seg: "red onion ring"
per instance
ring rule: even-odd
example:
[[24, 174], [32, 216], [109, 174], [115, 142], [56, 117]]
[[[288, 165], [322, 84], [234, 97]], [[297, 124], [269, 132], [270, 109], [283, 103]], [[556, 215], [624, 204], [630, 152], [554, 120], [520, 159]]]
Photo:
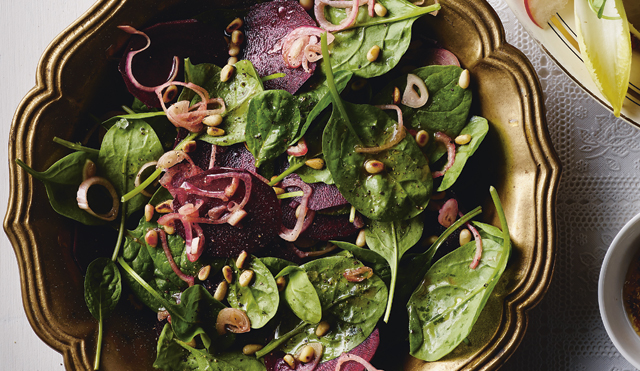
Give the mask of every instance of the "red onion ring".
[[[78, 189], [76, 198], [79, 208], [98, 218], [107, 221], [113, 221], [117, 217], [119, 209], [119, 198], [113, 186], [106, 178], [95, 176], [88, 178], [81, 183]], [[90, 206], [88, 200], [88, 189], [94, 185], [101, 185], [106, 188], [113, 200], [112, 207], [109, 211], [103, 214], [99, 214], [93, 211]]]
[[292, 146], [288, 147], [287, 152], [288, 155], [296, 157], [300, 157], [306, 155], [308, 151], [308, 147], [306, 141], [304, 137], [299, 140], [295, 146]]
[[224, 308], [217, 314], [216, 327], [217, 332], [221, 335], [225, 334], [227, 330], [233, 333], [245, 333], [250, 331], [250, 320], [245, 312], [239, 309], [233, 308]]
[[[170, 81], [156, 88], [155, 92], [161, 104], [163, 111], [167, 114], [167, 118], [177, 127], [182, 127], [192, 132], [199, 132], [203, 130], [204, 126], [201, 121], [209, 115], [218, 114], [223, 114], [226, 110], [225, 101], [220, 98], [209, 98], [208, 92], [203, 88], [190, 82], [186, 83], [175, 81]], [[162, 98], [163, 90], [170, 86], [182, 86], [192, 90], [199, 95], [201, 101], [190, 107], [179, 101], [168, 109]], [[219, 104], [220, 108], [213, 110], [206, 109], [209, 104]]]
[[298, 187], [304, 192], [299, 206], [300, 211], [296, 221], [296, 224], [292, 230], [283, 225], [281, 226], [280, 237], [286, 241], [292, 242], [296, 240], [303, 231], [312, 223], [315, 213], [309, 211], [307, 205], [313, 191], [310, 186], [299, 179], [285, 179], [282, 183], [282, 187]]
[[[429, 97], [429, 93], [427, 87], [425, 83], [421, 78], [414, 74], [407, 74], [407, 80], [406, 87], [403, 94], [401, 103], [412, 108], [419, 108], [423, 106], [427, 103]], [[419, 88], [420, 95], [412, 88], [415, 86]]]
[[432, 177], [435, 178], [442, 176], [446, 173], [446, 171], [452, 167], [454, 163], [456, 154], [456, 149], [452, 139], [447, 135], [441, 132], [435, 132], [435, 140], [436, 140], [442, 143], [446, 146], [448, 155], [448, 159], [447, 163], [441, 171], [437, 171], [432, 173]]
[[361, 267], [352, 269], [348, 269], [343, 272], [343, 276], [350, 282], [361, 282], [373, 276], [373, 269], [366, 266]]
[[[285, 36], [282, 42], [282, 54], [285, 65], [290, 68], [298, 68], [301, 64], [305, 71], [309, 73], [313, 72], [308, 67], [308, 62], [314, 62], [322, 58], [320, 49], [320, 57], [315, 53], [311, 58], [315, 60], [309, 60], [308, 46], [318, 44], [318, 38], [326, 31], [321, 28], [310, 26], [302, 26], [293, 30]], [[331, 44], [335, 38], [332, 34], [328, 33], [327, 39], [327, 43]]]
[[333, 1], [325, 0], [316, 0], [314, 7], [314, 14], [318, 23], [321, 27], [327, 31], [332, 32], [340, 31], [352, 26], [355, 22], [360, 4], [360, 2], [355, 0], [351, 1], [351, 12], [347, 14], [347, 16], [340, 24], [336, 25], [329, 22], [325, 17], [324, 10], [327, 5], [333, 6]]
[[346, 353], [342, 353], [338, 359], [336, 366], [335, 371], [340, 371], [344, 363], [351, 361], [359, 363], [365, 367], [367, 371], [382, 371], [375, 368], [371, 364], [361, 357], [354, 354]]
[[403, 124], [403, 117], [401, 109], [396, 105], [382, 105], [378, 106], [375, 106], [383, 110], [388, 109], [393, 109], [397, 111], [398, 117], [398, 124], [396, 127], [392, 136], [388, 142], [380, 146], [374, 147], [362, 147], [358, 146], [354, 149], [356, 153], [364, 153], [375, 154], [383, 151], [392, 147], [398, 143], [403, 140], [406, 135], [406, 131]]
[[[137, 187], [141, 184], [141, 180], [142, 174], [146, 169], [152, 166], [156, 166], [158, 162], [156, 161], [151, 161], [141, 166], [141, 167], [138, 172], [134, 181], [134, 186]], [[146, 191], [146, 189], [142, 189], [140, 193], [147, 197], [152, 197], [153, 195]], [[153, 183], [157, 185], [157, 181]]]
[[483, 242], [481, 237], [477, 229], [473, 227], [471, 223], [466, 223], [467, 228], [471, 231], [473, 235], [475, 240], [476, 248], [475, 254], [472, 262], [469, 267], [472, 269], [476, 269], [480, 262], [482, 256], [483, 250]]
[[439, 223], [446, 228], [448, 227], [456, 221], [458, 213], [459, 213], [458, 204], [455, 199], [451, 198], [445, 202], [439, 211], [438, 220]]
[[168, 260], [173, 271], [180, 279], [188, 283], [189, 287], [194, 286], [194, 277], [187, 275], [181, 271], [177, 265], [174, 260], [171, 252], [168, 245], [165, 232], [161, 229], [157, 229], [157, 231], [160, 236], [164, 252]]

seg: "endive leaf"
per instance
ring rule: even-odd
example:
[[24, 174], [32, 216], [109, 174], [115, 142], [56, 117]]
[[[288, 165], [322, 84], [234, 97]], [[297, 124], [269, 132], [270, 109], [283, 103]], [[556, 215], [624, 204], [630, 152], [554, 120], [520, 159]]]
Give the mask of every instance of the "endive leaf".
[[596, 85], [600, 91], [613, 107], [614, 115], [618, 118], [628, 88], [631, 68], [632, 56], [630, 32], [622, 0], [610, 0], [606, 2], [603, 13], [606, 17], [599, 19], [597, 14], [591, 9], [588, 0], [575, 0], [574, 5], [579, 45], [584, 62]]

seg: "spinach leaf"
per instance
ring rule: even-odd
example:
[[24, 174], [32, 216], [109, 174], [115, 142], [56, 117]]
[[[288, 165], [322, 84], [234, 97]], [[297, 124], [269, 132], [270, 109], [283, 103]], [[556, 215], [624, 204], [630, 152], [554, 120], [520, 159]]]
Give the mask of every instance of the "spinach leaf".
[[483, 239], [483, 255], [479, 266], [475, 269], [468, 268], [475, 253], [476, 246], [474, 240], [448, 254], [436, 262], [428, 271], [421, 284], [413, 293], [408, 303], [410, 352], [413, 356], [426, 361], [435, 361], [446, 355], [467, 337], [480, 314], [499, 278], [505, 269], [510, 251], [510, 242], [503, 232], [492, 226], [475, 222]]
[[83, 182], [83, 170], [87, 160], [97, 162], [97, 156], [83, 151], [79, 151], [70, 154], [59, 160], [50, 167], [45, 172], [38, 172], [32, 169], [21, 160], [16, 159], [16, 163], [37, 180], [41, 181], [45, 186], [49, 201], [53, 209], [59, 214], [87, 225], [98, 225], [105, 224], [105, 221], [94, 216], [79, 208], [76, 197], [79, 185]]
[[166, 114], [162, 111], [156, 111], [152, 112], [147, 112], [122, 115], [113, 117], [103, 122], [102, 125], [107, 131], [115, 125], [125, 128], [134, 120], [140, 120], [144, 121], [152, 127], [158, 136], [165, 151], [167, 151], [173, 148], [177, 132], [176, 127], [167, 119]]
[[[356, 209], [369, 219], [384, 221], [402, 220], [411, 218], [421, 213], [429, 202], [433, 184], [431, 173], [427, 162], [412, 136], [408, 135], [396, 145], [376, 154], [357, 153], [354, 149], [359, 145], [358, 138], [368, 147], [379, 146], [388, 140], [397, 124], [379, 108], [367, 105], [356, 105], [342, 101], [347, 118], [342, 115], [334, 102], [333, 113], [324, 131], [322, 145], [326, 164], [340, 192]], [[385, 170], [378, 174], [372, 175], [364, 170], [365, 162], [372, 159], [379, 160], [384, 164]], [[351, 125], [357, 135], [352, 135], [346, 123], [349, 117], [358, 119]]]
[[[327, 113], [323, 118], [324, 120], [319, 122], [311, 127], [305, 134], [305, 139], [308, 148], [308, 152], [306, 156], [297, 157], [293, 156], [288, 156], [288, 162], [291, 167], [298, 167], [295, 172], [306, 183], [313, 183], [322, 182], [328, 184], [335, 184], [329, 170], [325, 165], [322, 169], [314, 169], [303, 164], [309, 159], [314, 158], [320, 158], [324, 159], [322, 155], [314, 156], [322, 153], [322, 136], [325, 125], [329, 118]], [[328, 93], [323, 100], [330, 97]]]
[[189, 353], [186, 349], [178, 344], [171, 325], [166, 323], [158, 339], [156, 357], [152, 367], [166, 371], [196, 371], [198, 368], [188, 368], [185, 361], [189, 354]]
[[111, 314], [120, 299], [121, 293], [121, 277], [118, 268], [114, 262], [110, 259], [102, 257], [95, 260], [88, 266], [84, 283], [84, 295], [87, 306], [93, 317], [98, 320], [99, 324], [96, 355], [94, 369], [98, 369], [99, 367], [102, 344], [104, 319]]
[[[234, 280], [229, 286], [229, 290], [227, 300], [232, 307], [244, 310], [251, 321], [251, 327], [255, 329], [262, 328], [277, 312], [280, 298], [278, 289], [274, 278], [269, 270], [260, 260], [253, 256], [246, 261], [242, 271], [233, 262]], [[245, 270], [252, 270], [254, 273], [254, 278], [248, 286], [244, 286], [240, 285], [239, 280], [240, 274]]]
[[271, 257], [262, 257], [258, 259], [269, 269], [269, 270], [274, 277], [287, 266], [297, 266], [296, 264], [287, 260], [281, 258]]
[[415, 217], [405, 221], [384, 222], [372, 221], [365, 230], [366, 242], [370, 249], [385, 258], [389, 265], [391, 270], [391, 278], [389, 290], [388, 301], [384, 321], [388, 322], [392, 306], [398, 273], [399, 263], [404, 253], [416, 244], [421, 238], [424, 226], [422, 221], [419, 217]]
[[[120, 196], [135, 188], [135, 178], [140, 168], [148, 162], [157, 160], [164, 152], [163, 147], [153, 129], [145, 122], [141, 120], [125, 120], [128, 125], [115, 125], [107, 131], [102, 142], [97, 162], [98, 172], [110, 181]], [[143, 195], [139, 194], [128, 201], [126, 209], [127, 215], [130, 215], [144, 206], [149, 199]]]
[[319, 297], [314, 287], [310, 281], [306, 271], [299, 267], [295, 267], [288, 273], [288, 281], [284, 291], [284, 298], [291, 309], [302, 321], [313, 324], [319, 323], [322, 318], [322, 309]]
[[471, 141], [467, 144], [459, 146], [456, 152], [455, 161], [451, 168], [446, 171], [441, 184], [438, 188], [439, 192], [447, 189], [453, 185], [462, 171], [467, 161], [475, 152], [488, 132], [489, 128], [487, 120], [478, 116], [473, 116], [468, 124], [464, 127], [459, 135], [468, 134], [472, 137]]
[[178, 344], [191, 353], [186, 362], [188, 369], [212, 371], [263, 371], [266, 369], [264, 364], [255, 357], [246, 355], [239, 351], [235, 351], [215, 354], [202, 349], [197, 349], [190, 346], [178, 340]]
[[[205, 134], [201, 135], [199, 139], [212, 144], [227, 146], [244, 141], [248, 109], [252, 97], [264, 90], [260, 79], [251, 62], [244, 60], [240, 61], [235, 64], [236, 71], [231, 79], [226, 82], [220, 82], [220, 76], [221, 68], [212, 64], [203, 64], [193, 65], [187, 58], [184, 63], [185, 69], [185, 82], [191, 82], [207, 90], [210, 96], [222, 98], [226, 106], [226, 111], [223, 115], [223, 122], [219, 127], [225, 130], [225, 135], [217, 137], [210, 136]], [[177, 100], [189, 100], [196, 104], [200, 99], [194, 92], [184, 88]]]
[[286, 151], [289, 146], [295, 143], [293, 141], [298, 131], [300, 123], [300, 111], [293, 95], [284, 90], [268, 90], [257, 94], [252, 98], [247, 115], [247, 123], [245, 138], [249, 150], [256, 160], [256, 168], [266, 161], [274, 159]]
[[[332, 48], [331, 61], [334, 70], [344, 70], [351, 71], [361, 77], [368, 78], [382, 75], [395, 67], [407, 49], [411, 41], [411, 28], [414, 21], [422, 15], [439, 9], [439, 5], [420, 7], [416, 6], [405, 0], [380, 0], [379, 2], [387, 8], [387, 15], [383, 17], [369, 17], [366, 7], [360, 7], [356, 22], [350, 29], [334, 33], [335, 41], [331, 44]], [[337, 24], [347, 16], [345, 10], [332, 7], [325, 11], [326, 19], [333, 23]], [[367, 52], [375, 45], [381, 48], [381, 56], [375, 61], [371, 62], [366, 58]]]

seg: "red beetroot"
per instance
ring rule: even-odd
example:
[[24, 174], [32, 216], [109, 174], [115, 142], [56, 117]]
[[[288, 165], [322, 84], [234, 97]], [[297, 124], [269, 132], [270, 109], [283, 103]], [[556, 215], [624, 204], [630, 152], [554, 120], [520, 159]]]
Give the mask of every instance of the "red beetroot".
[[[345, 205], [349, 203], [340, 193], [335, 185], [331, 185], [321, 182], [309, 184], [313, 190], [313, 192], [309, 200], [308, 208], [312, 210], [321, 210]], [[299, 178], [298, 174], [292, 174], [284, 178]], [[287, 192], [297, 191], [297, 188], [287, 188]], [[295, 197], [294, 201], [300, 202], [301, 197]]]
[[[318, 26], [297, 1], [279, 0], [259, 4], [252, 6], [245, 19], [246, 46], [244, 50], [244, 57], [252, 62], [258, 73], [262, 77], [277, 73], [286, 73], [285, 77], [267, 81], [263, 84], [266, 89], [280, 89], [285, 90], [293, 94], [301, 87], [312, 74], [306, 72], [301, 68], [287, 68], [282, 55], [282, 41], [289, 32], [301, 26]], [[316, 63], [309, 63], [310, 71], [315, 71]]]
[[[300, 237], [324, 241], [344, 238], [353, 235], [360, 230], [354, 224], [349, 222], [349, 215], [326, 215], [316, 212], [313, 221], [309, 227], [300, 234]], [[289, 228], [293, 228], [296, 222], [295, 212], [295, 208], [299, 204], [294, 201], [288, 202], [284, 201], [282, 204], [282, 219], [285, 227]]]

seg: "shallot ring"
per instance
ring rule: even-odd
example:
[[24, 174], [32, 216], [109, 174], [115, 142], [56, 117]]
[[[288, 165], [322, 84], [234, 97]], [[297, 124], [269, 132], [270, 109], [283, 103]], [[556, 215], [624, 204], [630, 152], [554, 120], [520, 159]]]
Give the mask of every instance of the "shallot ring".
[[347, 16], [340, 24], [336, 25], [329, 22], [325, 17], [324, 10], [327, 5], [333, 6], [332, 2], [328, 0], [316, 0], [316, 3], [314, 5], [314, 14], [318, 23], [321, 27], [327, 31], [331, 32], [340, 31], [346, 29], [350, 27], [355, 23], [358, 13], [360, 2], [354, 0], [352, 1], [351, 12]]
[[226, 334], [227, 330], [233, 333], [245, 333], [250, 331], [250, 320], [245, 312], [239, 309], [233, 308], [224, 308], [218, 313], [215, 326], [219, 335]]
[[447, 135], [441, 132], [436, 132], [434, 138], [445, 145], [447, 149], [447, 153], [448, 159], [447, 163], [441, 171], [437, 171], [432, 173], [432, 177], [435, 178], [442, 176], [446, 173], [446, 171], [452, 167], [454, 163], [456, 154], [456, 149], [452, 139]]
[[[429, 96], [429, 92], [425, 83], [423, 79], [418, 76], [414, 74], [407, 74], [407, 82], [406, 87], [403, 94], [401, 103], [409, 107], [414, 108], [419, 108], [423, 106], [427, 103]], [[420, 93], [419, 95], [413, 88], [415, 86], [418, 88]]]
[[[93, 176], [88, 178], [81, 183], [78, 189], [76, 198], [79, 208], [84, 210], [94, 216], [106, 221], [113, 221], [117, 217], [120, 203], [119, 202], [120, 199], [113, 185], [105, 178], [97, 176]], [[88, 198], [88, 189], [94, 185], [101, 185], [106, 188], [113, 200], [112, 207], [109, 211], [103, 214], [99, 214], [93, 211], [89, 205]]]
[[401, 109], [396, 105], [381, 105], [376, 107], [384, 110], [389, 109], [393, 109], [397, 111], [398, 117], [398, 123], [390, 140], [386, 143], [380, 146], [374, 147], [364, 147], [358, 146], [354, 149], [356, 153], [362, 153], [375, 154], [383, 151], [388, 149], [392, 147], [398, 143], [403, 140], [406, 135], [406, 131], [404, 127], [403, 120], [403, 115]]
[[[158, 162], [156, 161], [150, 161], [152, 162], [148, 162], [141, 166], [138, 172], [134, 181], [134, 186], [137, 187], [141, 184], [141, 178], [144, 171], [148, 168], [152, 166], [156, 166]], [[152, 194], [151, 194], [144, 189], [140, 191], [140, 193], [147, 197], [152, 197]]]

